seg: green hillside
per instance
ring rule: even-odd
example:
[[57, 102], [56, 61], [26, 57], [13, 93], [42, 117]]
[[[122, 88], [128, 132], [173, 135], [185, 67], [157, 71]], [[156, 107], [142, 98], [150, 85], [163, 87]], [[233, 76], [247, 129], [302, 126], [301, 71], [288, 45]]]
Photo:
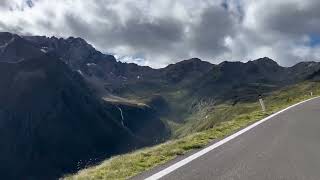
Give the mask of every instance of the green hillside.
[[204, 102], [200, 103], [199, 108], [194, 109], [186, 122], [182, 124], [174, 122], [169, 123], [174, 129], [174, 138], [168, 142], [152, 147], [142, 149], [131, 153], [113, 157], [96, 166], [89, 167], [73, 175], [66, 176], [65, 179], [127, 179], [156, 166], [167, 162], [190, 151], [204, 147], [211, 142], [222, 138], [235, 132], [240, 129], [249, 125], [271, 114], [291, 105], [306, 99], [311, 98], [310, 92], [313, 92], [313, 96], [320, 96], [320, 83], [316, 82], [307, 81], [272, 92], [264, 97], [267, 110], [264, 114], [260, 108], [258, 102], [240, 102], [236, 104], [229, 102], [223, 104], [215, 105], [210, 102]]

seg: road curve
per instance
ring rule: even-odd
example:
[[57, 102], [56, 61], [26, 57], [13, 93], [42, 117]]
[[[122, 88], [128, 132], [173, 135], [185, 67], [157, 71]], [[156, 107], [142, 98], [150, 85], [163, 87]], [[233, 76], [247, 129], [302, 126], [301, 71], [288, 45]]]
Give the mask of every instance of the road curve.
[[[320, 180], [320, 98], [317, 98], [291, 108], [275, 116], [260, 124], [201, 156], [165, 175], [160, 179], [167, 180], [247, 180], [255, 179], [264, 180]], [[157, 172], [150, 171], [132, 179], [143, 179], [149, 177]]]

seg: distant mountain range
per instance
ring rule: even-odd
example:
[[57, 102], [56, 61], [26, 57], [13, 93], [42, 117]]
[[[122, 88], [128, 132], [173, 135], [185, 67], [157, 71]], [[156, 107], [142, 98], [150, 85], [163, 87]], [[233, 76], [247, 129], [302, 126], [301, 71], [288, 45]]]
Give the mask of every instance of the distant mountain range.
[[189, 107], [193, 105], [195, 101], [206, 99], [213, 99], [216, 103], [225, 102], [254, 101], [260, 94], [264, 95], [276, 89], [305, 80], [318, 80], [320, 73], [320, 62], [303, 62], [291, 67], [283, 67], [267, 57], [245, 63], [239, 62], [223, 62], [217, 65], [195, 58], [179, 62], [160, 69], [155, 69], [130, 63], [118, 62], [114, 56], [101, 53], [81, 38], [63, 38], [36, 36], [21, 36], [5, 32], [0, 34], [0, 144], [0, 173], [4, 179], [51, 179], [84, 167], [89, 163], [94, 163], [111, 155], [126, 152], [137, 148], [162, 142], [170, 137], [170, 130], [167, 124], [169, 120], [181, 123], [188, 114]]

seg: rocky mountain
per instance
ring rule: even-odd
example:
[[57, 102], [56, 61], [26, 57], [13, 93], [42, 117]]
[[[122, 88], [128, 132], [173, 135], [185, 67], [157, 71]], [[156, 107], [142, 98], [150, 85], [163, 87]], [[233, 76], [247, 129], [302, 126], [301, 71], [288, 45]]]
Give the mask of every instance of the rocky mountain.
[[[77, 71], [85, 80], [90, 87], [94, 90], [96, 95], [108, 100], [112, 100], [114, 96], [137, 100], [137, 99], [147, 103], [155, 96], [161, 96], [167, 103], [169, 107], [177, 107], [170, 102], [189, 97], [188, 99], [212, 98], [218, 101], [225, 101], [237, 99], [242, 100], [255, 100], [257, 95], [270, 92], [275, 89], [307, 79], [312, 74], [320, 68], [319, 62], [303, 62], [291, 67], [283, 67], [267, 57], [247, 62], [223, 62], [217, 65], [206, 62], [196, 58], [182, 61], [178, 63], [169, 65], [161, 69], [153, 69], [149, 67], [139, 66], [132, 63], [125, 63], [119, 62], [111, 55], [101, 53], [83, 39], [70, 37], [66, 39], [53, 37], [35, 36], [20, 36], [8, 33], [0, 33], [0, 42], [4, 45], [0, 54], [0, 57], [6, 57], [7, 47], [12, 44], [19, 49], [20, 47], [11, 42], [12, 38], [19, 39], [21, 46], [29, 50], [14, 56], [27, 59], [42, 53], [54, 53], [74, 71]], [[177, 96], [177, 92], [183, 92], [183, 95]]]
[[[218, 98], [224, 95], [219, 92], [234, 94], [229, 92], [240, 87], [250, 87], [254, 89], [264, 86], [271, 90], [273, 89], [269, 87], [276, 87], [291, 84], [304, 79], [320, 68], [319, 63], [313, 62], [300, 63], [292, 67], [282, 67], [270, 58], [263, 58], [245, 63], [239, 62], [224, 62], [218, 65], [215, 65], [196, 58], [182, 61], [178, 63], [169, 65], [161, 69], [154, 69], [137, 65], [132, 63], [125, 63], [117, 62], [113, 56], [104, 54], [98, 51], [84, 40], [80, 38], [75, 38], [71, 37], [66, 39], [53, 37], [49, 38], [41, 36], [25, 36], [24, 39], [45, 52], [54, 52], [67, 64], [74, 70], [80, 72], [91, 86], [102, 96], [109, 96], [110, 94], [122, 96], [130, 96], [133, 94], [139, 97], [143, 95], [150, 96], [165, 91], [175, 89], [186, 89], [190, 93], [202, 97], [208, 96]], [[222, 98], [222, 99], [233, 98], [234, 95]], [[196, 82], [197, 86], [193, 87]]]
[[71, 69], [78, 71], [84, 75], [88, 80], [93, 81], [97, 81], [101, 84], [105, 84], [106, 89], [112, 91], [113, 88], [117, 88], [121, 87], [123, 83], [127, 82], [131, 82], [139, 80], [149, 79], [153, 78], [158, 75], [157, 71], [149, 67], [144, 67], [131, 63], [125, 63], [117, 62], [114, 56], [104, 54], [98, 51], [89, 44], [84, 40], [80, 38], [75, 38], [71, 37], [66, 39], [53, 37], [49, 38], [41, 36], [25, 36], [24, 38], [39, 48], [46, 52], [53, 52], [57, 54], [61, 59], [63, 61], [71, 67]]
[[0, 62], [0, 69], [0, 141], [1, 145], [0, 152], [0, 172], [3, 179], [49, 179], [61, 176], [64, 173], [71, 172], [84, 166], [88, 162], [98, 161], [110, 155], [125, 152], [140, 147], [163, 141], [168, 136], [169, 132], [150, 107], [144, 106], [139, 107], [128, 104], [115, 104], [107, 102], [96, 96], [78, 72], [72, 70], [55, 54], [48, 53], [42, 56], [14, 63]]
[[184, 60], [175, 64], [171, 64], [161, 70], [165, 79], [175, 84], [178, 83], [186, 84], [187, 82], [185, 81], [191, 81], [195, 80], [199, 78], [204, 74], [212, 69], [214, 65], [208, 62], [201, 60], [197, 58], [193, 58], [188, 60]]
[[320, 63], [311, 61], [312, 62], [301, 62], [295, 65], [289, 69], [289, 74], [293, 77], [298, 80], [301, 80], [310, 79], [310, 75], [311, 76], [315, 73], [319, 71], [320, 67]]
[[0, 62], [16, 62], [35, 57], [41, 56], [41, 55], [45, 53], [43, 52], [37, 47], [32, 43], [25, 39], [15, 34], [7, 33], [0, 33]]
[[309, 76], [320, 69], [320, 63], [314, 62], [303, 62], [291, 67], [283, 67], [279, 65], [272, 59], [266, 57], [251, 61], [246, 62], [248, 63], [238, 62], [223, 62], [218, 65], [216, 65], [207, 73], [198, 80], [198, 86], [192, 89], [197, 96], [204, 97], [214, 97], [215, 99], [219, 99], [223, 101], [228, 100], [256, 100], [258, 95], [270, 92], [276, 89], [308, 79]]
[[85, 166], [89, 162], [94, 163], [106, 157], [144, 146], [162, 142], [170, 136], [170, 130], [167, 125], [167, 120], [183, 123], [188, 116], [189, 110], [196, 102], [208, 99], [216, 103], [226, 102], [255, 101], [258, 95], [268, 93], [276, 89], [304, 80], [314, 80], [319, 79], [320, 63], [314, 62], [303, 62], [291, 67], [283, 67], [267, 57], [247, 62], [223, 62], [219, 64], [214, 64], [194, 58], [176, 63], [160, 69], [155, 69], [130, 63], [118, 62], [114, 56], [101, 53], [83, 39], [70, 37], [66, 39], [53, 37], [35, 36], [21, 36], [9, 33], [0, 33], [0, 141], [1, 145], [0, 152], [0, 172], [4, 179], [51, 179]]

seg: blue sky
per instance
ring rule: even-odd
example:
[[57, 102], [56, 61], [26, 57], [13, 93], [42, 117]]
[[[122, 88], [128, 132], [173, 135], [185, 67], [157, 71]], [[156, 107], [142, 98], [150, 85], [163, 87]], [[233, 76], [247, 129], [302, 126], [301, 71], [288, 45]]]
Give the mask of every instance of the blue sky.
[[316, 47], [320, 45], [320, 34], [311, 34], [310, 36], [309, 34], [310, 40], [310, 46], [312, 47]]

